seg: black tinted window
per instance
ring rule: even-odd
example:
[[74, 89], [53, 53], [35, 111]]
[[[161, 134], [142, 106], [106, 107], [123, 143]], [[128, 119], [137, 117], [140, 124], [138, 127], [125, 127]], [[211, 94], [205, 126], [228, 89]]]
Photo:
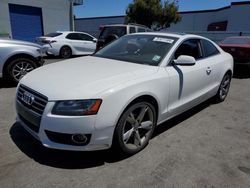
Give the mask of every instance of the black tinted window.
[[71, 33], [66, 36], [67, 39], [76, 40], [82, 40], [78, 34], [79, 33]]
[[135, 33], [136, 31], [135, 27], [130, 27], [130, 33]]
[[104, 27], [100, 34], [99, 38], [101, 39], [105, 39], [110, 36], [113, 35], [117, 35], [115, 36], [120, 37], [126, 34], [127, 33], [126, 28], [127, 27], [121, 26], [111, 26], [107, 27]]
[[185, 41], [179, 46], [180, 47], [176, 50], [175, 55], [175, 59], [176, 59], [181, 55], [186, 55], [194, 57], [196, 59], [200, 59], [202, 57], [200, 47], [200, 40], [196, 39], [193, 39]]
[[203, 49], [204, 55], [204, 57], [207, 57], [218, 54], [219, 52], [217, 48], [210, 42], [206, 40], [202, 40]]
[[89, 41], [93, 41], [93, 38], [91, 36], [84, 34], [79, 34], [79, 36], [80, 36], [82, 40]]
[[56, 37], [62, 35], [62, 33], [61, 33], [55, 32], [57, 33], [51, 33], [44, 35], [47, 37]]
[[138, 32], [146, 32], [146, 29], [142, 28], [138, 28]]

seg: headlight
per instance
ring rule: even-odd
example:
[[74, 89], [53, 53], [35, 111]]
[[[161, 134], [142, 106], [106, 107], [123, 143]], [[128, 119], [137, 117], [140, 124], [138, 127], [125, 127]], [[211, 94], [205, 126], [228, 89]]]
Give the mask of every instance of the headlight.
[[56, 103], [52, 110], [52, 114], [59, 115], [71, 116], [75, 116], [92, 115], [97, 114], [98, 111], [102, 102], [102, 100], [98, 99], [93, 99], [89, 100], [74, 100], [60, 101], [56, 102]]

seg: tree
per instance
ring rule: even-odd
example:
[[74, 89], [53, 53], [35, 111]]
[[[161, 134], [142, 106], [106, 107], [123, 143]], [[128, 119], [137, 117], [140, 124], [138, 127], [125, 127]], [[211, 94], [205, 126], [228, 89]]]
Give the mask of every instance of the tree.
[[181, 17], [179, 13], [178, 12], [178, 6], [173, 2], [165, 1], [167, 2], [164, 2], [163, 10], [162, 13], [161, 18], [159, 22], [160, 23], [159, 25], [160, 29], [165, 28], [171, 27], [170, 26], [171, 23], [175, 23], [175, 24], [180, 21], [181, 21]]
[[152, 28], [156, 30], [162, 29], [170, 26], [171, 23], [176, 23], [181, 20], [181, 17], [178, 12], [178, 7], [174, 2], [164, 1], [162, 4], [161, 0], [134, 0], [133, 3], [129, 4], [127, 9], [126, 12], [125, 22], [128, 23], [136, 23], [144, 25], [150, 28]]

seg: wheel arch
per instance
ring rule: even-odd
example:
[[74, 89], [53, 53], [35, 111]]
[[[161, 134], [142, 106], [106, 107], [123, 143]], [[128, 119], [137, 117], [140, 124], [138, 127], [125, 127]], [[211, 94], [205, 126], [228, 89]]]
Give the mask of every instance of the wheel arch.
[[119, 121], [123, 113], [132, 105], [138, 102], [148, 102], [154, 106], [155, 107], [156, 115], [156, 122], [158, 121], [159, 113], [159, 106], [160, 108], [158, 100], [153, 95], [149, 94], [142, 94], [137, 96], [136, 96], [132, 98], [128, 101], [127, 105], [125, 105], [119, 114], [118, 118], [116, 122], [116, 126]]
[[68, 44], [64, 44], [60, 47], [59, 52], [59, 56], [61, 56], [61, 51], [63, 47], [68, 47], [71, 51], [71, 55], [75, 55], [75, 49], [73, 48], [74, 47]]
[[225, 75], [227, 74], [231, 74], [230, 75], [232, 79], [233, 73], [234, 72], [230, 69], [226, 71]]
[[25, 53], [21, 53], [19, 54], [15, 54], [9, 57], [8, 58], [5, 62], [3, 66], [3, 76], [5, 76], [7, 72], [7, 68], [10, 62], [16, 59], [21, 58], [26, 58], [30, 59], [36, 63], [36, 66], [39, 66], [36, 60], [36, 58], [29, 54]]
[[63, 44], [60, 48], [59, 52], [60, 54], [63, 47], [67, 47], [71, 49], [71, 53], [72, 51], [73, 53], [72, 46], [68, 44]]

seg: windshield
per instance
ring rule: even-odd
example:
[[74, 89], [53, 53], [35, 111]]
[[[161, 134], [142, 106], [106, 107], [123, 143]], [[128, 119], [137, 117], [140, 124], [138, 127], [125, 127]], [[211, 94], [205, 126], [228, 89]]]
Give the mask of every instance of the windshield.
[[222, 44], [241, 44], [250, 45], [250, 38], [240, 38], [234, 37], [236, 38], [228, 38], [223, 41], [222, 40]]
[[112, 26], [108, 27], [104, 27], [100, 34], [100, 38], [99, 36], [100, 39], [104, 39], [111, 35], [117, 35], [117, 37], [120, 37], [126, 34], [126, 27], [122, 26]]
[[157, 66], [166, 55], [177, 40], [177, 38], [167, 36], [147, 35], [141, 35], [137, 34], [135, 35], [127, 35], [118, 39], [97, 52], [94, 56], [113, 59], [124, 61], [141, 64], [146, 64], [153, 65]]
[[55, 33], [51, 33], [44, 35], [47, 37], [56, 37], [62, 35], [62, 33], [57, 32]]

